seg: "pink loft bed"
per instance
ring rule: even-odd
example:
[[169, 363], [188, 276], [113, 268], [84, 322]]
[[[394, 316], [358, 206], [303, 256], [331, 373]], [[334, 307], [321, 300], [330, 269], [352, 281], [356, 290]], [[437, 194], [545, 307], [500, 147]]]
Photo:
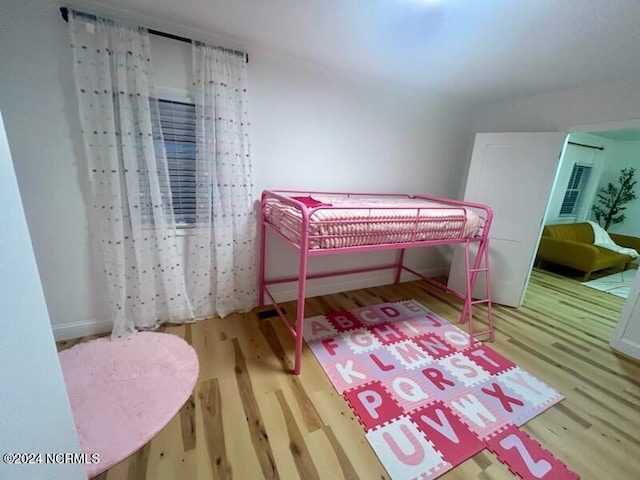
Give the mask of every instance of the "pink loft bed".
[[[259, 304], [264, 306], [266, 294], [285, 325], [295, 339], [295, 353], [294, 374], [300, 374], [303, 338], [306, 280], [395, 268], [395, 283], [399, 282], [402, 271], [407, 271], [464, 301], [460, 322], [468, 322], [471, 344], [484, 334], [493, 341], [493, 321], [489, 280], [488, 235], [492, 219], [492, 210], [486, 205], [423, 195], [406, 195], [314, 192], [294, 190], [266, 190], [262, 192], [260, 245]], [[465, 248], [466, 292], [461, 294], [403, 265], [405, 249], [447, 244], [463, 244]], [[317, 274], [307, 274], [308, 261], [310, 257], [348, 253], [377, 251], [399, 249], [398, 261], [391, 265], [346, 270]], [[265, 271], [266, 235], [267, 226], [288, 244], [299, 251], [299, 275], [267, 280]], [[269, 285], [298, 281], [297, 309], [295, 325], [289, 320], [268, 289]], [[472, 307], [480, 302], [487, 305], [488, 330], [474, 333]], [[473, 300], [471, 294], [479, 273], [484, 273], [486, 280], [487, 298]], [[479, 245], [474, 260], [470, 248], [471, 244]]]

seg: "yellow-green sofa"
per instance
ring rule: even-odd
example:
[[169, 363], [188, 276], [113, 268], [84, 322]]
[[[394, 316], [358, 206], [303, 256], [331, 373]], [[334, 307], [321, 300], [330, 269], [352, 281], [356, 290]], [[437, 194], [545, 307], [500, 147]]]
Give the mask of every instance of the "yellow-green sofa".
[[[620, 266], [628, 268], [633, 259], [632, 257], [593, 245], [594, 237], [593, 229], [589, 223], [585, 223], [548, 225], [544, 227], [536, 259], [537, 266], [544, 262], [565, 266], [585, 273], [581, 280], [586, 281], [592, 273], [609, 267]], [[611, 239], [618, 245], [634, 249], [640, 253], [640, 238], [610, 233]]]

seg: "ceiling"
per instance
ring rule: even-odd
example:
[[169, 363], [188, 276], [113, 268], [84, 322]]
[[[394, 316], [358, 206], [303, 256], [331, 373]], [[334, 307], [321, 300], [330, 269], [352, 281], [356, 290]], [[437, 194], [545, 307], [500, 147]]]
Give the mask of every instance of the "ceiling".
[[101, 0], [101, 4], [122, 9], [216, 34], [246, 46], [247, 50], [267, 48], [343, 71], [426, 90], [432, 93], [475, 104], [484, 104], [640, 75], [640, 0], [179, 0]]

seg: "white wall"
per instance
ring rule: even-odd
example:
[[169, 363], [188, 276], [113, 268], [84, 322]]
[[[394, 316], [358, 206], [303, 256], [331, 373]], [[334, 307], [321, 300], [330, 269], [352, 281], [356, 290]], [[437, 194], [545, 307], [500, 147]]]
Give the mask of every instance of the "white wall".
[[64, 479], [86, 479], [83, 465], [45, 463], [45, 453], [81, 453], [51, 328], [10, 154], [1, 114], [0, 116], [0, 232], [0, 342], [0, 377], [2, 384], [0, 391], [0, 448], [2, 454], [23, 452], [41, 454], [41, 463], [23, 465], [0, 461], [0, 478], [7, 480], [31, 478]]
[[[413, 96], [408, 92], [358, 83], [334, 76], [313, 66], [261, 52], [252, 56], [250, 65], [252, 101], [251, 106], [253, 129], [252, 141], [256, 190], [275, 188], [297, 188], [319, 190], [425, 193], [456, 197], [462, 177], [461, 173], [466, 162], [467, 110], [455, 104]], [[345, 284], [340, 280], [319, 280], [312, 283], [311, 294], [393, 282], [392, 271], [377, 274], [367, 274], [343, 279], [354, 283]], [[382, 254], [349, 256], [346, 265], [344, 257], [313, 259], [311, 270], [390, 263], [396, 257], [394, 252]], [[449, 249], [410, 251], [407, 259], [418, 269], [432, 273], [446, 273], [448, 258], [439, 254]], [[267, 238], [273, 247], [268, 266], [270, 272], [296, 272], [293, 252]], [[289, 290], [280, 298], [293, 298], [293, 291]]]
[[625, 205], [626, 209], [625, 213], [626, 219], [622, 223], [610, 226], [610, 232], [636, 236], [640, 237], [640, 141], [611, 141], [609, 146], [606, 151], [606, 160], [601, 178], [598, 187], [605, 187], [610, 182], [618, 186], [618, 180], [621, 170], [625, 168], [634, 167], [636, 171], [635, 179], [639, 181], [636, 185], [635, 191], [638, 198]]
[[46, 0], [31, 0], [27, 2], [4, 2], [0, 19], [0, 106], [4, 114], [7, 133], [12, 149], [15, 167], [51, 319], [55, 328], [100, 319], [106, 304], [101, 297], [104, 289], [99, 264], [88, 241], [87, 217], [80, 181], [82, 174], [80, 158], [79, 123], [74, 102], [70, 55], [60, 54], [69, 52], [69, 36], [54, 3]]
[[584, 125], [640, 119], [640, 76], [629, 79], [567, 90], [563, 90], [480, 107], [472, 113], [472, 130], [479, 132], [501, 132], [510, 131], [515, 132], [538, 131], [565, 131], [569, 128]]
[[[250, 46], [249, 80], [252, 145], [256, 199], [263, 188], [343, 189], [365, 191], [402, 191], [457, 196], [466, 161], [470, 110], [457, 104], [418, 96], [391, 86], [374, 84]], [[0, 50], [0, 106], [5, 112], [7, 132], [14, 151], [16, 169], [52, 322], [58, 339], [109, 330], [100, 261], [91, 244], [83, 191], [85, 183], [74, 91], [67, 25], [60, 18], [57, 3], [44, 0], [3, 4]], [[166, 87], [184, 89], [189, 65], [181, 44], [154, 39], [152, 47], [159, 81]], [[311, 294], [390, 282], [390, 275], [343, 279], [357, 283], [322, 282]], [[444, 254], [411, 252], [410, 260], [421, 270], [444, 271], [447, 249], [438, 249]], [[269, 266], [272, 274], [295, 272], [294, 259], [288, 250], [276, 245], [271, 250]], [[388, 261], [392, 254], [320, 260], [314, 269], [337, 265], [347, 267]], [[143, 20], [144, 25], [188, 35], [188, 30]], [[162, 55], [182, 59], [173, 64], [161, 60]], [[196, 32], [195, 37], [207, 40], [207, 36]]]

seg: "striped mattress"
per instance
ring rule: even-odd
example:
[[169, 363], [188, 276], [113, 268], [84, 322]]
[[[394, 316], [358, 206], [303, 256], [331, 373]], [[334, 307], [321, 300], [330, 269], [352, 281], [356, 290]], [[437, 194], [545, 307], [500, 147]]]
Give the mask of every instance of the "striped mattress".
[[[482, 220], [473, 210], [425, 200], [402, 197], [376, 196], [315, 195], [311, 197], [291, 197], [305, 204], [311, 210], [309, 225], [309, 249], [325, 249], [438, 240], [469, 238], [478, 235], [482, 225]], [[276, 198], [268, 197], [264, 209], [265, 220], [285, 237], [300, 246], [303, 220], [302, 207], [289, 205]]]

